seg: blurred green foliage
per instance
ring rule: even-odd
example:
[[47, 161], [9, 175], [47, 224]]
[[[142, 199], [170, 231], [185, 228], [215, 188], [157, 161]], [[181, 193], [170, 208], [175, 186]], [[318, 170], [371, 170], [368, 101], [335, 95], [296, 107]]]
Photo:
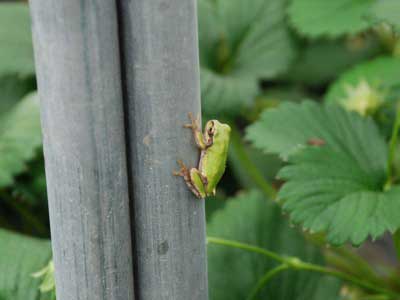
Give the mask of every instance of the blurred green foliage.
[[[370, 235], [377, 239], [386, 229], [393, 232], [399, 228], [400, 213], [398, 209], [397, 185], [400, 173], [396, 121], [400, 120], [398, 109], [400, 86], [400, 47], [399, 28], [400, 2], [392, 0], [198, 0], [199, 37], [202, 104], [205, 119], [217, 118], [231, 124], [233, 129], [227, 171], [219, 187], [217, 196], [206, 200], [209, 235], [240, 241], [271, 250], [282, 256], [290, 255], [309, 262], [324, 264], [323, 254], [327, 254], [328, 264], [367, 283], [373, 288], [366, 288], [353, 280], [345, 283], [334, 278], [292, 270], [279, 274], [259, 290], [257, 297], [283, 300], [318, 299], [394, 299], [400, 293], [398, 273], [392, 268], [370, 265], [346, 247], [326, 249], [325, 243], [341, 245], [347, 240], [359, 245]], [[44, 288], [40, 294], [41, 279], [30, 275], [48, 265], [51, 256], [44, 162], [42, 151], [28, 6], [24, 3], [0, 2], [0, 228], [0, 300], [46, 300], [54, 297]], [[217, 245], [209, 245], [210, 299], [219, 300], [246, 299], [264, 274], [276, 265], [256, 254]], [[287, 183], [275, 177], [282, 167], [281, 176]], [[298, 104], [305, 99], [314, 99], [312, 103]], [[281, 214], [281, 205], [291, 218]], [[288, 226], [292, 222], [300, 226]]]

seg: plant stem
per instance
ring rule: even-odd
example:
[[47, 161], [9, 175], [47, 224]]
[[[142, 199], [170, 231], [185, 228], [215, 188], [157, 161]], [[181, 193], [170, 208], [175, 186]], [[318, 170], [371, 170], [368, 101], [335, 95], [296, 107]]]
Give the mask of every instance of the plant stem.
[[228, 240], [215, 237], [207, 237], [207, 243], [211, 243], [216, 244], [227, 246], [244, 250], [251, 252], [257, 253], [268, 257], [279, 262], [283, 264], [287, 264], [287, 258], [283, 257], [276, 253], [259, 247], [244, 243], [232, 240]]
[[350, 282], [366, 289], [372, 291], [389, 295], [393, 296], [397, 296], [395, 293], [384, 288], [379, 287], [372, 283], [359, 279], [352, 275], [347, 274], [340, 271], [334, 270], [326, 267], [313, 264], [304, 262], [301, 262], [298, 269], [310, 271], [328, 275], [339, 278], [345, 281]]
[[388, 295], [392, 297], [400, 297], [400, 295], [388, 289], [377, 286], [373, 283], [359, 279], [354, 276], [326, 267], [310, 263], [305, 262], [296, 257], [288, 257], [282, 256], [276, 253], [259, 247], [236, 241], [230, 240], [214, 237], [207, 237], [207, 242], [209, 243], [221, 245], [245, 250], [251, 252], [260, 254], [277, 261], [293, 269], [308, 271], [329, 275], [343, 280], [354, 284], [366, 289], [377, 293], [382, 294]]
[[231, 121], [231, 144], [232, 150], [235, 154], [235, 156], [241, 165], [241, 169], [245, 171], [252, 180], [261, 190], [268, 197], [272, 199], [276, 199], [276, 190], [268, 183], [249, 157], [243, 144], [241, 136], [238, 130], [235, 125]]
[[393, 235], [393, 239], [396, 252], [398, 260], [400, 261], [400, 230], [397, 230]]
[[387, 180], [385, 186], [385, 190], [389, 189], [391, 186], [394, 180], [393, 168], [393, 164], [395, 157], [397, 143], [399, 128], [400, 130], [400, 105], [397, 105], [396, 116], [392, 131], [392, 133], [389, 145], [389, 152], [387, 164]]
[[[387, 180], [385, 186], [385, 190], [390, 188], [394, 181], [394, 175], [393, 166], [395, 158], [397, 142], [400, 126], [400, 102], [397, 105], [395, 122], [393, 126], [392, 133], [389, 145], [389, 152], [387, 166]], [[393, 239], [395, 247], [398, 260], [400, 260], [400, 230], [397, 230], [393, 235]]]
[[346, 273], [351, 274], [356, 277], [361, 276], [365, 279], [378, 285], [382, 285], [384, 280], [376, 275], [374, 271], [370, 265], [363, 259], [345, 247], [341, 247], [339, 248], [330, 248], [325, 251], [325, 259], [328, 265], [332, 266]]
[[279, 273], [290, 268], [287, 264], [282, 264], [278, 266], [277, 267], [267, 271], [264, 276], [260, 279], [250, 293], [250, 295], [245, 299], [249, 300], [253, 300], [262, 289], [269, 281], [270, 279]]

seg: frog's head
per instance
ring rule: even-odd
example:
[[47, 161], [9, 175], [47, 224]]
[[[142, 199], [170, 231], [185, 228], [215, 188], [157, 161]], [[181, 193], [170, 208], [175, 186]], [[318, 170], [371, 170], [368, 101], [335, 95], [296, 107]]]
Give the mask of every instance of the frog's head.
[[217, 120], [211, 120], [206, 123], [206, 125], [205, 130], [207, 139], [211, 138], [216, 139], [226, 138], [229, 139], [229, 137], [231, 129], [229, 125], [221, 123]]

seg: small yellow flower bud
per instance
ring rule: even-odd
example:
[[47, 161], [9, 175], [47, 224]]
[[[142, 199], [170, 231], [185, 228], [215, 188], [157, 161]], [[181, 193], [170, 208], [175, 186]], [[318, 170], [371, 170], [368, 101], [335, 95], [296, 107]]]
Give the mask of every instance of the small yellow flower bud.
[[378, 90], [373, 88], [369, 85], [367, 81], [363, 80], [356, 86], [346, 86], [347, 97], [341, 101], [343, 105], [347, 110], [351, 111], [355, 111], [364, 116], [373, 114], [380, 107], [384, 100], [384, 94]]

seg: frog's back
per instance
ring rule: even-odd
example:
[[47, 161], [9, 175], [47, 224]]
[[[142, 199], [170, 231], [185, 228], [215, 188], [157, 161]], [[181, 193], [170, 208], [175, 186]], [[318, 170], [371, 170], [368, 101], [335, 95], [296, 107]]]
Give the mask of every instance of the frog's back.
[[203, 174], [207, 177], [209, 183], [206, 190], [207, 194], [212, 194], [214, 189], [216, 188], [217, 184], [223, 175], [225, 170], [227, 158], [229, 141], [229, 136], [226, 136], [225, 138], [213, 144], [213, 146], [207, 149], [207, 154], [202, 160], [202, 164], [201, 169], [203, 170]]

